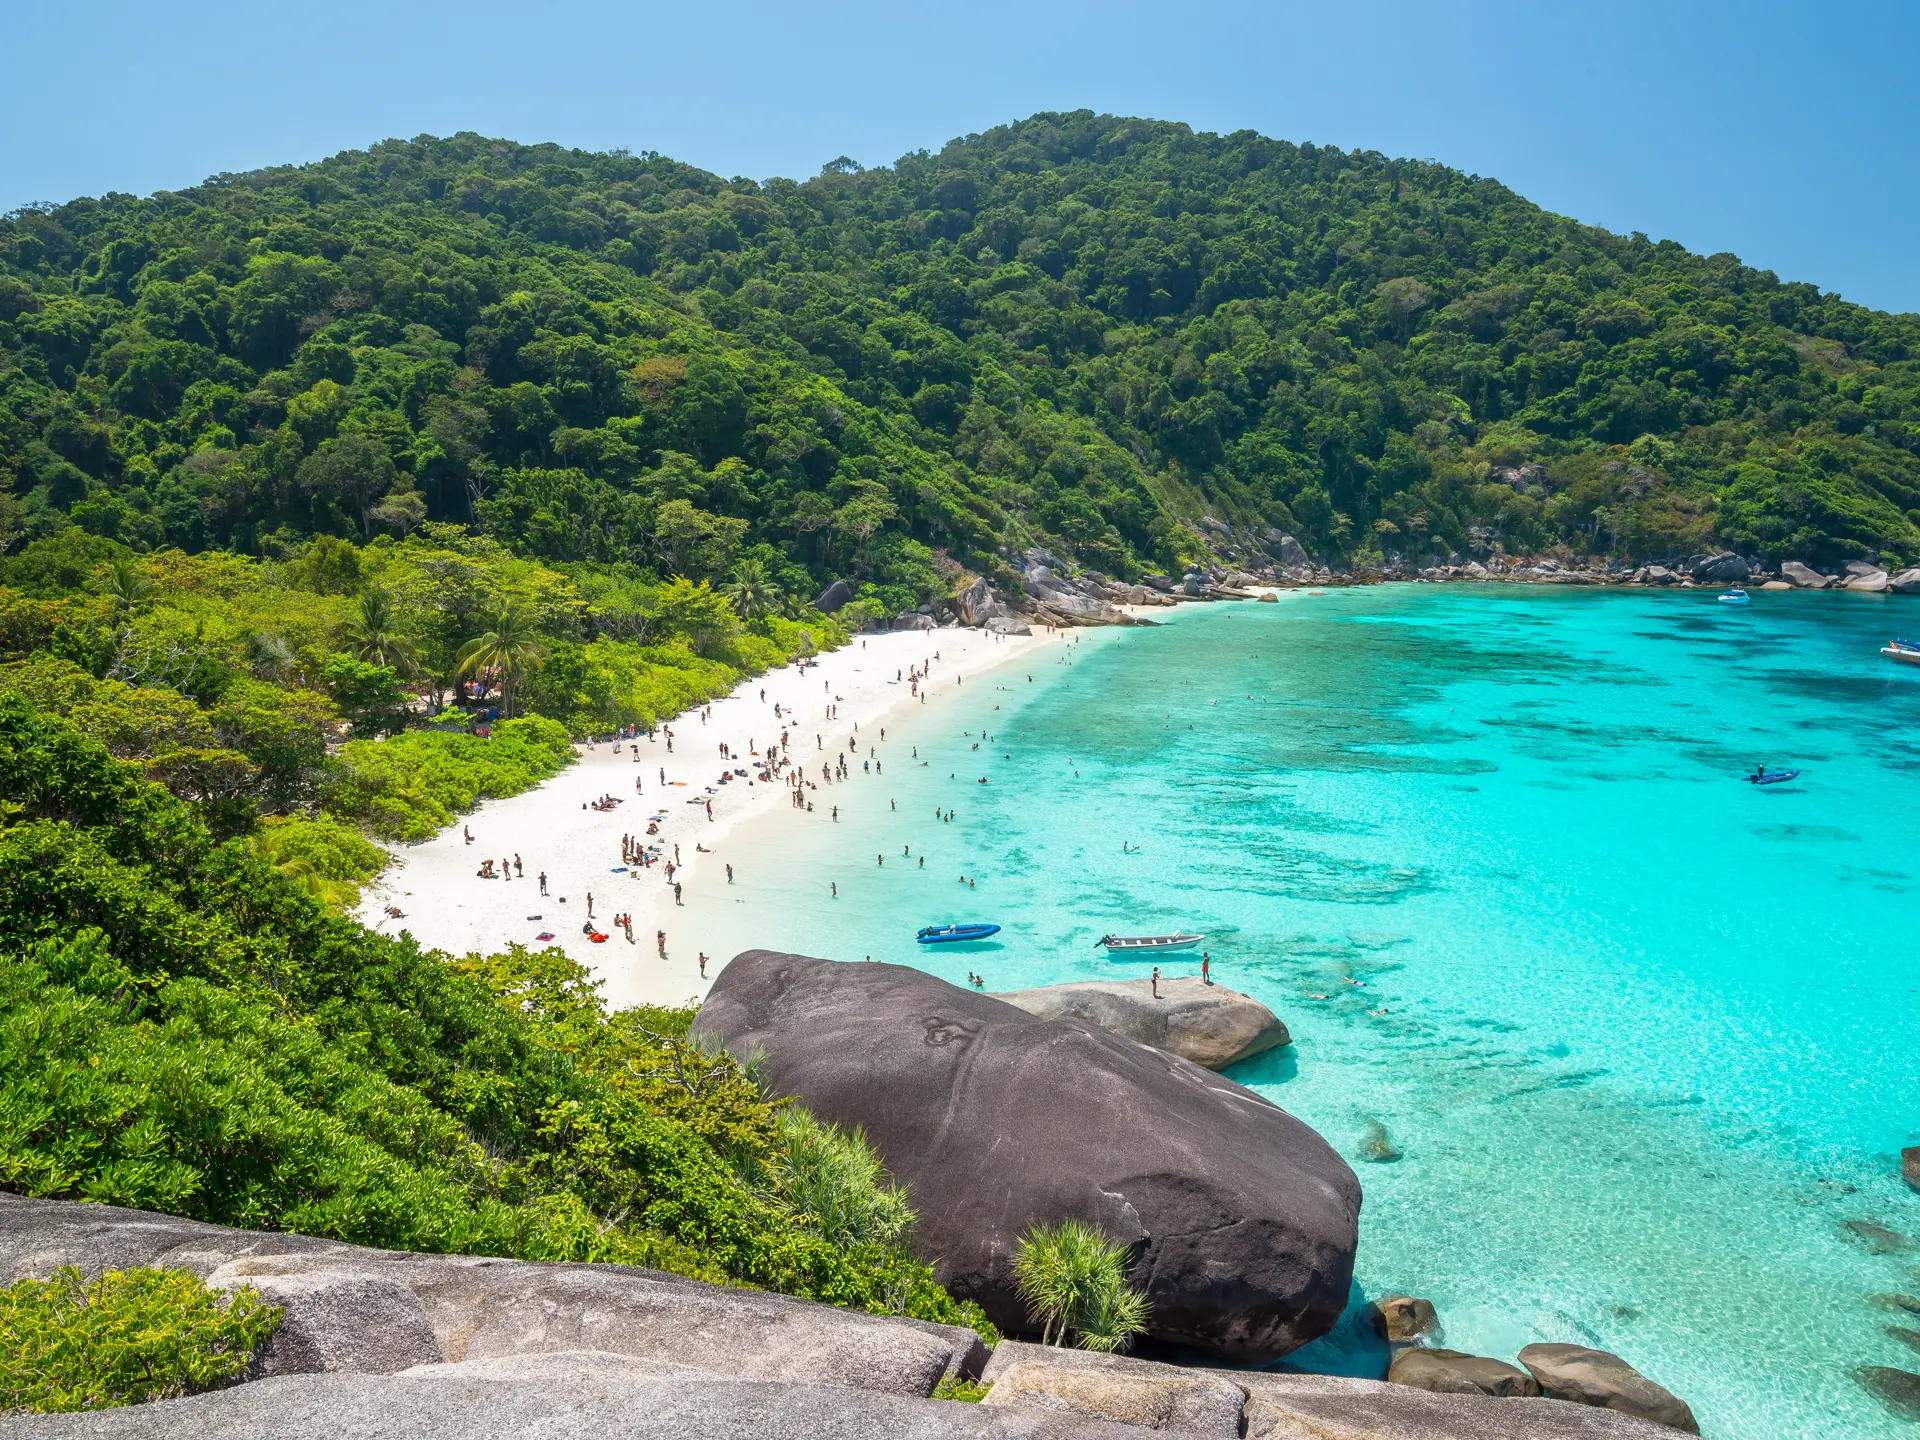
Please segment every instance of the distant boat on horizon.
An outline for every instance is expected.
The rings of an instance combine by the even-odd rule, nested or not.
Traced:
[[[1128,937],[1107,935],[1095,942],[1096,948],[1104,947],[1111,952],[1152,952],[1190,950],[1206,939],[1204,934],[1187,934],[1177,931],[1170,935]]]

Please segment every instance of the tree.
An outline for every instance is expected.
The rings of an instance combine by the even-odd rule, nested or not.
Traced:
[[[373,507],[393,488],[399,475],[390,456],[380,443],[362,434],[346,434],[324,443],[315,453],[301,462],[295,481],[315,501],[337,507],[360,526],[363,535],[373,534]]]
[[[131,556],[118,556],[110,560],[101,573],[98,581],[100,592],[112,599],[116,611],[130,610],[148,598],[153,590],[153,583],[141,566]]]
[[[354,659],[376,666],[387,667],[401,677],[411,674],[415,666],[415,645],[397,629],[391,597],[382,587],[367,588],[359,598],[357,613],[344,632],[349,652]]]
[[[356,735],[375,735],[399,730],[407,722],[410,697],[401,685],[399,676],[392,666],[368,662],[347,654],[332,656],[325,669],[329,697],[351,724]]]
[[[529,673],[543,663],[547,653],[524,611],[516,602],[509,600],[501,603],[494,612],[489,629],[468,641],[457,656],[458,674],[491,677],[501,688],[503,714],[511,718],[515,695]]]
[[[1145,1327],[1148,1312],[1144,1293],[1126,1286],[1128,1248],[1111,1242],[1101,1231],[1085,1222],[1069,1219],[1054,1225],[1035,1225],[1017,1244],[1013,1263],[1016,1285],[1034,1320],[1042,1326],[1042,1342],[1063,1345],[1071,1332],[1080,1348],[1103,1351],[1121,1350]]]
[[[664,588],[654,602],[650,631],[684,635],[696,654],[705,655],[712,646],[735,632],[737,618],[727,598],[711,589],[705,581],[695,582],[680,577]]]
[[[721,591],[740,617],[752,623],[779,612],[785,596],[762,560],[750,557],[741,561],[734,569],[732,579]]]

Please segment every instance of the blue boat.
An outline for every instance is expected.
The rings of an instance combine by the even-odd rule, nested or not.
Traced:
[[[1744,777],[1751,784],[1762,786],[1784,783],[1797,778],[1801,772],[1797,769],[1790,770],[1760,771]]]
[[[944,926],[922,928],[916,935],[917,942],[923,945],[981,940],[998,933],[1001,927],[996,924],[952,924]]]

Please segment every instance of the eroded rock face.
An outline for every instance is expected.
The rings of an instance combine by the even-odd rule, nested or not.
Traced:
[[[1409,1349],[1396,1356],[1388,1371],[1388,1382],[1442,1394],[1477,1394],[1495,1397],[1538,1397],[1542,1387],[1528,1372],[1496,1360],[1446,1349]]]
[[[1889,583],[1889,588],[1896,593],[1911,595],[1920,594],[1920,567],[1909,567],[1892,574]]]
[[[1538,1381],[1542,1393],[1548,1398],[1579,1403],[1617,1411],[1691,1434],[1699,1434],[1698,1425],[1689,1407],[1672,1393],[1648,1379],[1621,1358],[1608,1352],[1569,1344],[1534,1344],[1521,1349],[1517,1358]]]
[[[1429,1300],[1401,1295],[1380,1296],[1366,1307],[1367,1322],[1381,1338],[1392,1344],[1408,1344],[1439,1333],[1440,1327],[1435,1307]]]
[[[1018,1333],[1030,1323],[1012,1282],[1011,1259],[1016,1244],[1034,1225],[1078,1217],[1138,1250],[1132,1273],[1152,1305],[1149,1334],[1237,1360],[1259,1362],[1280,1356],[1333,1327],[1350,1286],[1360,1195],[1353,1172],[1314,1131],[1257,1095],[1191,1064],[1077,1020],[1047,1020],[903,966],[839,963],[766,951],[748,951],[722,971],[700,1013],[696,1028],[739,1054],[761,1053],[770,1083],[826,1119],[863,1126],[896,1177],[910,1187],[920,1216],[918,1238],[950,1290],[981,1303],[995,1323]]]
[[[832,582],[815,600],[814,606],[824,614],[834,613],[852,600],[854,592],[852,587],[844,578]]]
[[[1890,580],[1887,571],[1872,567],[1855,572],[1854,565],[1849,565],[1849,577],[1842,583],[1842,588],[1852,592],[1876,594],[1886,592],[1889,588]]]
[[[1195,975],[1161,979],[1156,999],[1149,980],[1079,982],[998,994],[999,998],[1041,1019],[1079,1019],[1217,1071],[1264,1051],[1292,1043],[1285,1025],[1262,1003],[1219,984],[1208,985]]]

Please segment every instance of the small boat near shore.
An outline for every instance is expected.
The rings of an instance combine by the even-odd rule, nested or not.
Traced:
[[[1717,597],[1720,604],[1736,605],[1746,605],[1751,601],[1747,591],[1740,587],[1736,586],[1730,588]]]
[[[1097,949],[1103,947],[1112,952],[1134,953],[1189,950],[1199,945],[1205,938],[1204,934],[1187,934],[1177,931],[1170,935],[1150,936],[1124,936],[1106,935],[1095,943]]]
[[[1001,927],[997,924],[981,923],[923,927],[916,935],[916,942],[923,945],[981,940],[998,933]]]
[[[1744,777],[1748,783],[1758,786],[1764,786],[1785,783],[1797,778],[1801,772],[1797,769],[1767,771],[1762,769]]]
[[[1912,642],[1901,639],[1895,639],[1879,650],[1882,656],[1900,663],[1920,665],[1920,643]]]

